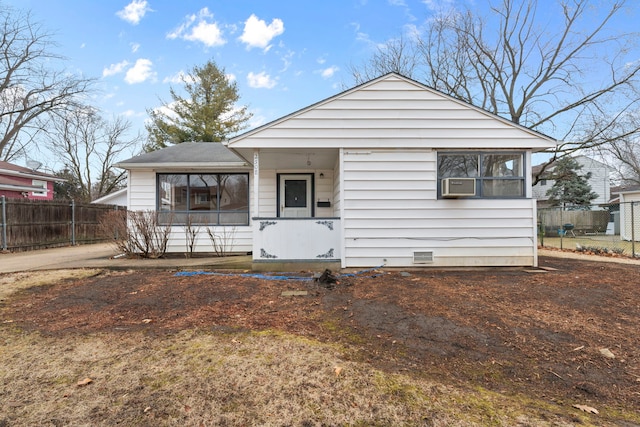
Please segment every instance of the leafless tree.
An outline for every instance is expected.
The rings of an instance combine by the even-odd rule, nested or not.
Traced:
[[[73,107],[78,98],[89,91],[92,80],[74,76],[60,67],[64,58],[54,53],[55,45],[52,34],[46,31],[41,24],[34,22],[29,13],[15,10],[0,2],[0,160],[9,161],[25,153],[26,146],[33,142],[35,135],[45,127],[44,123],[51,115]]]
[[[622,185],[635,186],[640,185],[640,146],[639,142],[640,116],[637,114],[624,114],[615,121],[609,128],[602,132],[600,138],[608,141],[608,143],[598,145],[588,152],[590,155],[602,161],[610,167],[614,172],[614,180]]]
[[[500,0],[491,7],[492,16],[483,18],[470,9],[441,11],[428,21],[428,27],[412,41],[412,45],[399,50],[397,40],[392,41],[376,52],[371,60],[360,68],[353,68],[352,73],[357,82],[374,74],[380,75],[392,71],[401,72],[434,88],[527,127],[556,137],[560,142],[549,162],[583,149],[596,147],[637,133],[637,128],[620,126],[620,118],[636,110],[640,104],[638,81],[640,74],[640,61],[629,57],[628,52],[637,38],[636,34],[618,34],[613,27],[616,17],[624,13],[626,0],[607,1],[608,7],[593,8],[590,0],[560,0],[557,4],[558,9],[550,9],[547,3],[539,7],[536,0]],[[415,67],[400,67],[396,64],[419,64]]]
[[[140,135],[129,137],[128,133],[131,127],[131,123],[121,117],[116,117],[110,121],[104,120],[96,109],[89,107],[75,109],[53,121],[51,129],[47,132],[46,141],[48,149],[58,156],[58,160],[64,162],[68,175],[77,188],[75,195],[77,199],[87,202],[107,194],[121,187],[126,177],[124,171],[117,171],[114,166],[122,155],[132,155],[136,149],[141,150],[142,139]]]

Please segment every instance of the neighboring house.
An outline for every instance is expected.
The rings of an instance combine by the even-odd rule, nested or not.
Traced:
[[[611,191],[610,188],[610,175],[613,169],[606,165],[587,156],[580,155],[573,158],[583,167],[579,172],[580,175],[584,175],[590,172],[591,176],[588,181],[592,190],[599,196],[591,202],[593,209],[598,209],[603,205],[609,203]],[[533,187],[533,197],[538,201],[538,208],[549,208],[547,192],[556,182],[552,179],[544,179],[544,177],[552,173],[555,165],[553,163],[545,169],[542,175],[542,179]],[[542,167],[542,165],[537,165],[532,168],[533,176],[537,175]]]
[[[0,196],[4,196],[7,198],[24,198],[34,200],[53,200],[54,196],[54,182],[64,182],[65,180],[55,176],[6,162],[0,160]]]
[[[129,172],[128,209],[160,211],[160,220],[174,219],[169,251],[185,252],[185,220],[189,213],[193,224],[201,224],[195,250],[212,252],[206,228],[233,237],[233,252],[253,252],[254,268],[279,268],[279,263],[328,262],[341,267],[407,266],[472,266],[537,265],[536,203],[531,194],[531,152],[555,147],[556,141],[392,72],[224,142],[180,144],[118,163]],[[211,195],[201,198],[203,190]]]
[[[114,205],[125,208],[127,207],[128,191],[127,187],[121,189],[96,199],[91,202],[93,204],[105,204]]]
[[[620,229],[620,235],[621,239],[629,241],[640,241],[640,190],[634,190],[622,191],[619,193],[620,211],[620,217],[619,221]]]

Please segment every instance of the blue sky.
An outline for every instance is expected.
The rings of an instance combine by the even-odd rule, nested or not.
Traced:
[[[17,8],[32,10],[33,18],[55,33],[59,52],[68,58],[67,68],[84,76],[99,78],[94,103],[108,115],[124,114],[137,126],[141,128],[147,116],[146,110],[160,105],[160,99],[169,101],[169,85],[179,86],[175,77],[196,65],[202,65],[211,59],[236,79],[242,102],[253,114],[252,127],[265,123],[333,95],[353,85],[348,65],[360,63],[370,56],[378,44],[413,30],[427,19],[434,4],[424,0],[334,0],[316,1],[294,0],[261,1],[238,0],[229,1],[121,0],[98,1],[80,0],[4,0]]]
[[[66,65],[70,71],[98,79],[93,103],[108,116],[125,115],[136,128],[143,131],[148,109],[161,106],[161,100],[169,102],[169,86],[180,87],[177,78],[180,74],[211,59],[235,79],[241,95],[240,102],[254,114],[250,127],[259,126],[338,93],[354,84],[349,67],[364,63],[380,45],[401,35],[408,37],[423,30],[437,9],[466,4],[483,16],[488,13],[489,0],[216,0],[0,0],[16,8],[30,10],[33,18],[53,33],[60,54],[68,58]],[[612,26],[613,31],[635,31],[638,7],[633,0]],[[555,0],[539,0],[538,20],[553,31],[553,21],[561,18]],[[596,16],[612,2],[598,0],[590,10]],[[585,81],[598,81],[598,73],[590,73]]]

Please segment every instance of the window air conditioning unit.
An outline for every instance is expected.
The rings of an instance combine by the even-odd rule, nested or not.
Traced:
[[[446,178],[442,180],[442,197],[448,198],[476,196],[476,182],[475,178]]]

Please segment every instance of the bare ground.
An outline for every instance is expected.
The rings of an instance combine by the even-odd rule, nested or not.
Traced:
[[[98,272],[90,277],[65,280],[54,285],[32,286],[3,298],[0,319],[10,342],[23,342],[17,337],[40,337],[48,343],[75,340],[69,348],[78,350],[77,340],[95,337],[129,344],[103,350],[113,366],[113,354],[135,347],[137,341],[166,354],[166,345],[158,349],[153,346],[173,338],[174,354],[189,350],[175,342],[175,338],[194,333],[226,339],[207,350],[212,354],[235,340],[245,343],[263,340],[261,346],[243,349],[253,358],[262,351],[270,351],[293,367],[297,364],[278,350],[265,350],[265,342],[278,342],[280,333],[319,344],[319,354],[298,348],[287,338],[284,352],[302,351],[315,366],[323,365],[325,377],[336,379],[344,365],[359,373],[365,366],[380,373],[371,396],[365,383],[353,384],[340,392],[341,405],[331,417],[319,409],[299,419],[274,408],[242,417],[228,415],[248,407],[216,409],[218,417],[160,414],[156,408],[168,405],[164,393],[133,405],[137,419],[121,413],[125,424],[174,425],[304,425],[598,425],[640,426],[640,267],[632,265],[540,257],[541,269],[407,270],[368,271],[341,277],[333,288],[310,280],[273,280],[256,276],[205,274],[178,276],[169,271]],[[17,425],[27,405],[24,401],[25,389],[17,390],[10,385],[21,375],[6,371],[1,378],[0,400],[13,402],[4,421],[0,414],[0,425]],[[327,387],[313,380],[311,373],[299,367],[310,380],[296,385],[300,397],[290,396],[290,401],[302,407],[310,401],[322,408],[322,399],[305,394],[311,389]],[[236,391],[244,386],[260,389],[274,380],[248,373],[254,368],[246,367],[242,387],[236,379],[221,388]],[[87,425],[109,423],[115,418],[105,406],[117,404],[111,399],[87,419]],[[336,416],[366,405],[353,397],[360,394],[379,410],[344,418]],[[394,399],[380,398],[380,381],[387,384],[393,378]],[[178,369],[178,359],[170,359],[162,374]],[[283,296],[283,291],[306,291],[306,295]],[[251,334],[270,330],[268,341]],[[209,368],[199,366],[199,375],[206,377]],[[224,350],[237,355],[237,345]],[[322,353],[331,353],[324,367]],[[76,380],[67,378],[62,384],[67,387]],[[22,343],[33,352],[37,344]],[[18,356],[6,353],[3,360]],[[268,414],[279,414],[274,422]],[[434,407],[439,398],[444,406]],[[242,363],[235,359],[234,370]],[[175,378],[166,382],[175,387]]]

